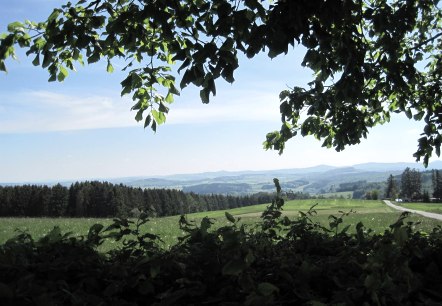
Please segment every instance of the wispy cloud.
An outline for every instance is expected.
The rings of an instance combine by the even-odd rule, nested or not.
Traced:
[[[232,121],[278,121],[280,117],[279,112],[279,105],[278,96],[272,93],[256,91],[235,90],[215,98],[208,104],[203,104],[196,99],[190,103],[179,100],[176,104],[171,106],[168,122],[172,124],[185,123],[227,122]]]
[[[119,98],[118,93],[114,96],[78,94],[65,94],[48,91],[29,91],[6,97],[0,97],[0,133],[15,133],[60,131],[138,126],[142,125],[134,120],[135,112],[129,110],[134,103],[128,98]],[[188,97],[178,98],[176,103],[171,105],[171,110],[167,118],[167,124],[215,123],[233,121],[275,121],[279,119],[277,95],[258,91],[230,91],[229,93],[216,98],[208,105],[202,104],[197,97]]]
[[[104,96],[82,96],[80,92],[78,96],[61,94],[47,91],[33,91],[14,95],[13,99],[1,99],[8,102],[3,103],[0,113],[0,133],[25,132],[62,131],[70,130],[131,126],[136,124],[130,111],[130,104],[123,100],[119,99],[114,99]]]

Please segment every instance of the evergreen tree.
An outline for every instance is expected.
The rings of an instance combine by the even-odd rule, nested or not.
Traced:
[[[414,169],[411,171],[412,177],[411,175],[412,183],[412,189],[413,191],[411,196],[412,200],[418,200],[422,199],[422,179],[420,171]]]
[[[68,200],[69,194],[68,189],[60,184],[58,184],[52,187],[52,189],[51,196],[49,200],[49,215],[55,217],[65,216],[67,210],[68,204]]]
[[[428,190],[424,190],[422,196],[422,201],[426,203],[432,202],[431,201],[430,196]]]
[[[395,199],[397,195],[398,192],[396,183],[392,174],[391,173],[387,180],[387,185],[385,193],[385,197],[388,198]]]
[[[442,175],[441,175],[439,170],[433,170],[432,174],[433,192],[433,197],[437,199],[438,199],[439,202],[441,198],[442,200]]]
[[[421,178],[421,173],[417,170],[415,169],[411,170],[408,166],[404,171],[401,176],[401,192],[402,196],[408,199],[416,200],[421,198],[421,191],[422,187]]]

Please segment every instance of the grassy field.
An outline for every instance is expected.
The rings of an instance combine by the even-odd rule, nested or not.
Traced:
[[[345,191],[341,192],[334,192],[328,193],[318,194],[318,196],[326,198],[337,198],[352,199],[353,193],[352,191]]]
[[[286,202],[283,213],[292,218],[296,217],[300,211],[307,211],[312,205],[317,204],[315,208],[317,214],[313,219],[328,227],[328,215],[340,216],[339,211],[347,212],[351,210],[356,212],[344,217],[344,226],[350,223],[352,231],[360,220],[367,228],[371,228],[376,233],[383,233],[388,226],[396,221],[400,213],[390,208],[380,201],[340,199],[319,199],[315,200],[297,200]],[[89,227],[96,223],[106,225],[111,224],[112,219],[92,219],[80,218],[76,219],[62,218],[0,218],[0,244],[17,234],[17,230],[30,232],[36,240],[47,233],[55,226],[60,226],[63,232],[71,232],[75,235],[83,235],[87,234]],[[159,218],[153,219],[144,226],[146,231],[157,234],[162,237],[166,249],[176,242],[178,237],[184,234],[178,227],[179,216]],[[248,224],[256,223],[267,204],[238,208],[229,210],[230,214],[241,218],[241,222]],[[225,217],[225,211],[212,211],[187,215],[188,219],[197,222],[206,216],[212,218],[215,223],[213,226],[217,227],[229,224]],[[416,228],[427,232],[438,225],[442,226],[442,222],[416,215],[412,215],[408,221],[421,222]],[[110,249],[115,242],[109,241],[102,248]]]
[[[442,214],[442,203],[396,203],[394,204],[399,205],[406,208],[417,210],[425,211],[429,212]]]

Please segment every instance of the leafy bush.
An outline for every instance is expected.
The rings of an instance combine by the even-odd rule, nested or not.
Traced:
[[[57,227],[40,240],[34,241],[28,233],[22,233],[0,246],[0,299],[3,305],[321,305],[329,304],[350,305],[439,305],[442,301],[442,230],[438,227],[429,234],[415,232],[405,213],[381,235],[374,235],[359,222],[355,235],[347,233],[348,227],[340,228],[343,218],[351,212],[341,212],[340,216],[330,216],[328,228],[314,222],[310,218],[315,214],[314,207],[294,220],[282,215],[283,202],[279,183],[276,179],[277,196],[262,214],[262,222],[253,226],[241,225],[238,219],[226,212],[230,225],[212,229],[212,219],[204,218],[198,225],[181,216],[180,227],[187,234],[168,251],[160,247],[160,237],[146,232],[142,229],[149,220],[143,212],[137,221],[117,219],[107,228],[98,224],[91,227],[88,235],[78,238],[65,234]],[[120,247],[103,254],[96,249],[106,239],[114,239],[121,242]]]

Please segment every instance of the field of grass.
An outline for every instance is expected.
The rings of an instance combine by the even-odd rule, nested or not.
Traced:
[[[338,198],[351,199],[353,195],[353,192],[351,191],[345,191],[341,192],[335,192],[319,194],[317,195],[326,198]]]
[[[312,206],[316,204],[315,209],[317,213],[313,220],[319,222],[324,226],[328,226],[328,217],[331,215],[340,216],[339,211],[348,212],[352,210],[355,212],[345,216],[343,226],[350,224],[350,230],[354,231],[357,223],[362,222],[366,228],[370,228],[376,233],[383,233],[386,228],[397,220],[400,215],[399,212],[385,205],[382,201],[368,200],[340,199],[310,199],[308,200],[299,200],[289,201],[285,203],[283,213],[291,217],[296,217],[299,211],[306,211]],[[246,207],[229,210],[229,213],[242,218],[248,223],[252,217],[255,221],[268,204]],[[415,227],[420,230],[428,232],[438,225],[442,226],[442,222],[436,220],[413,214],[407,220],[416,223],[421,222]],[[195,217],[202,217],[206,215],[213,218],[219,218],[224,215],[224,211],[216,211],[194,214],[190,216]]]
[[[406,208],[417,210],[425,211],[429,212],[442,214],[442,203],[396,203],[394,204],[399,205]]]
[[[383,233],[388,226],[396,221],[400,213],[388,207],[381,201],[356,200],[344,199],[317,199],[315,200],[297,200],[285,202],[283,213],[291,218],[297,217],[300,211],[306,211],[312,206],[316,204],[315,209],[317,213],[313,220],[319,222],[324,226],[328,227],[328,219],[329,215],[340,216],[339,211],[347,212],[351,210],[356,212],[344,217],[343,227],[349,223],[353,232],[357,223],[361,221],[366,228],[370,228],[376,233]],[[62,232],[71,232],[75,235],[83,235],[87,234],[89,227],[96,223],[100,223],[106,226],[112,223],[112,219],[62,218],[0,218],[0,244],[17,234],[17,230],[30,232],[36,240],[47,233],[55,226],[60,226]],[[164,242],[164,247],[168,248],[176,242],[179,236],[184,234],[179,228],[178,224],[179,216],[159,218],[153,219],[144,226],[145,230],[160,236]],[[230,214],[241,218],[241,222],[248,224],[256,223],[267,204],[239,208],[228,210]],[[215,228],[229,224],[225,217],[225,211],[212,211],[187,215],[188,220],[198,222],[204,217],[213,218]],[[408,220],[414,222],[422,222],[416,228],[427,232],[438,225],[442,226],[442,222],[416,215],[412,215]],[[103,247],[104,250],[110,249],[115,242],[107,241]]]

